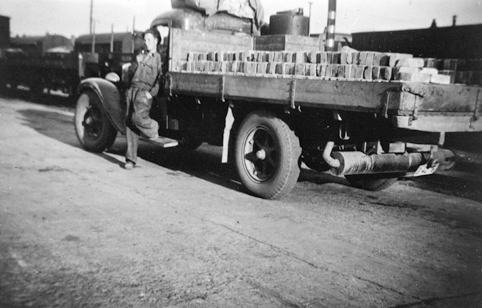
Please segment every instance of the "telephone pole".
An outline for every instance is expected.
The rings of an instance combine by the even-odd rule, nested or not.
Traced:
[[[325,46],[327,51],[335,51],[335,26],[336,20],[335,22],[336,16],[336,0],[329,0],[328,5],[328,13],[327,28]]]
[[[89,33],[92,34],[93,34],[93,0],[91,0],[90,9],[90,28]]]
[[[312,6],[313,2],[311,1],[308,2],[309,6],[309,17],[308,30],[308,34],[310,34],[311,30],[311,24],[312,10]]]

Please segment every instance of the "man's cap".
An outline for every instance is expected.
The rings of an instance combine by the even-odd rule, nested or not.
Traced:
[[[151,28],[147,29],[144,33],[142,37],[144,38],[147,33],[151,33],[154,37],[158,39],[159,43],[161,40],[161,36],[159,31],[155,28]]]

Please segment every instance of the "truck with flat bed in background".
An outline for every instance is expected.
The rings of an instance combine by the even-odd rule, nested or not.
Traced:
[[[320,39],[293,35],[253,35],[253,21],[218,13],[208,16],[183,7],[158,16],[151,24],[166,35],[161,47],[165,54],[166,68],[161,81],[161,89],[150,115],[159,122],[160,145],[195,149],[204,142],[222,147],[222,162],[234,162],[240,180],[250,193],[263,198],[276,199],[289,194],[297,181],[302,163],[314,170],[322,172],[330,170],[337,175],[343,175],[352,185],[369,190],[380,190],[388,187],[401,177],[429,175],[439,168],[453,164],[453,152],[442,148],[444,132],[482,132],[481,108],[482,88],[478,85],[453,84],[450,75],[442,74],[427,61],[408,54],[360,51],[347,48],[337,51],[325,51]],[[75,129],[80,142],[88,151],[101,152],[112,145],[118,132],[124,133],[126,108],[124,94],[127,85],[124,76],[109,74],[105,78],[87,78],[80,83],[75,118]]]

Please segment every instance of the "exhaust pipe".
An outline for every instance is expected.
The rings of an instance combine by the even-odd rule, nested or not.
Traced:
[[[424,164],[437,167],[439,163],[437,159],[429,159],[422,153],[394,154],[379,154],[367,155],[361,152],[332,152],[334,145],[334,141],[328,141],[323,152],[323,157],[327,164],[332,167],[332,172],[337,175],[367,174],[384,173],[403,173],[416,171],[418,167]]]
[[[422,153],[411,153],[403,155],[391,154],[382,154],[366,155],[361,152],[334,152],[333,154],[334,158],[340,162],[340,166],[331,170],[338,175],[364,174],[377,173],[402,173],[414,171],[420,166],[427,162],[424,158]]]

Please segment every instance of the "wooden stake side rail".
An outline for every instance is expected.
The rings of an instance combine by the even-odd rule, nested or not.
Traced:
[[[238,74],[210,74],[179,72],[169,72],[168,82],[166,86],[171,94],[205,96],[222,99],[241,100],[284,105],[291,108],[304,107],[314,107],[327,109],[377,113],[382,116],[394,116],[394,124],[398,127],[427,131],[482,131],[481,107],[482,103],[482,88],[462,85],[440,85],[421,83],[380,82],[351,81],[343,80],[323,80],[306,78],[271,76],[258,76]]]

